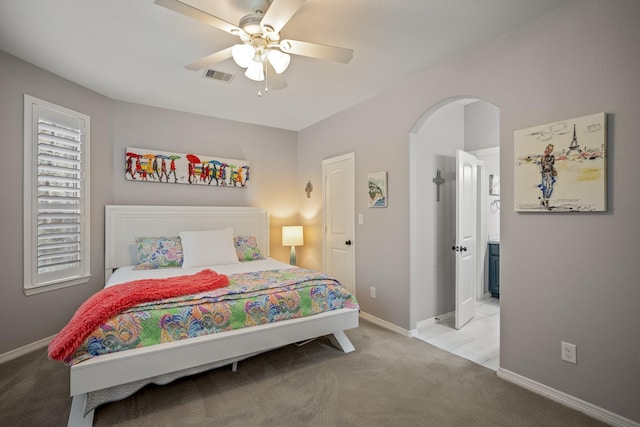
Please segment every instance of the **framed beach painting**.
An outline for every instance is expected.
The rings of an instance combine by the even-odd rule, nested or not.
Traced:
[[[607,159],[607,142],[606,113],[605,112],[519,130],[514,133],[514,209],[519,212],[597,212],[606,211]]]
[[[368,206],[372,208],[387,207],[387,173],[385,172],[368,173]]]

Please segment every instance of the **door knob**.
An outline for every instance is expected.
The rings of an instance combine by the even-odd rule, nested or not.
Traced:
[[[352,244],[351,240],[347,240],[346,242],[345,240],[345,244],[348,246],[350,246]]]
[[[462,246],[461,248],[460,246],[460,251],[467,251],[467,247]]]

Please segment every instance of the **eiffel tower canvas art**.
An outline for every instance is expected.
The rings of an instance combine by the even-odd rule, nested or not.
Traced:
[[[607,161],[607,139],[606,112],[533,127],[516,131],[514,135],[514,209],[520,212],[597,212],[606,211]]]

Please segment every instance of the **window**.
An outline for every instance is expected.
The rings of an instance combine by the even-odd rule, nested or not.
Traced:
[[[88,282],[90,274],[89,239],[89,116],[61,107],[25,94],[24,105],[24,291],[28,295]]]

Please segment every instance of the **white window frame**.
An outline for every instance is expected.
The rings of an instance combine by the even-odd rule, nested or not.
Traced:
[[[24,201],[24,274],[23,287],[26,295],[30,295],[81,284],[88,282],[90,277],[90,222],[89,179],[90,117],[86,115],[25,94],[24,99]],[[59,271],[44,273],[38,271],[38,216],[39,211],[38,164],[40,155],[38,150],[39,138],[39,119],[47,119],[59,124],[80,129],[80,169],[79,212],[79,260],[75,261],[76,267],[63,269]]]

